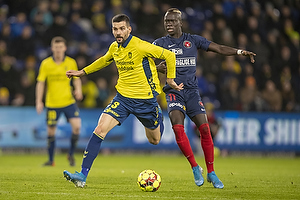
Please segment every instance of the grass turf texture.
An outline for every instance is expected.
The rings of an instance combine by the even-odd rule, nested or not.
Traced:
[[[99,155],[96,159],[92,169],[87,180],[87,186],[84,188],[76,188],[74,184],[65,180],[62,173],[65,169],[73,173],[75,170],[80,171],[80,166],[82,158],[82,154],[76,154],[77,167],[69,167],[65,154],[56,155],[56,167],[43,167],[42,163],[46,161],[47,155],[31,155],[27,154],[19,155],[9,155],[1,154],[0,159],[0,199],[73,199],[108,199],[113,200],[126,199],[162,199],[166,200],[177,199],[292,199],[300,199],[300,159],[290,157],[286,158],[282,157],[278,158],[274,157],[219,157],[215,159],[215,170],[218,176],[225,185],[224,189],[215,189],[211,184],[206,181],[206,170],[204,172],[205,182],[202,187],[197,187],[194,182],[191,168],[185,158],[181,155],[161,155],[123,154]],[[139,173],[145,169],[154,169],[162,176],[162,184],[157,192],[142,192],[138,187],[136,182]],[[206,169],[203,156],[195,158],[201,166]]]

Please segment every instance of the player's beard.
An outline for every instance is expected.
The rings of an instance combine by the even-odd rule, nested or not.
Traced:
[[[125,40],[124,37],[118,36],[118,34],[115,38],[118,44],[123,44]]]

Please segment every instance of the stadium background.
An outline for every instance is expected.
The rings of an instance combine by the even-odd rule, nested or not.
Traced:
[[[300,56],[299,52],[300,12],[300,1],[285,0],[263,1],[248,0],[198,1],[113,0],[61,0],[37,1],[21,0],[7,1],[1,0],[0,6],[0,147],[46,147],[44,115],[36,116],[34,108],[36,77],[41,60],[50,55],[49,43],[52,37],[60,35],[68,40],[68,55],[76,59],[78,65],[81,69],[106,52],[109,45],[114,39],[111,33],[111,17],[119,13],[125,13],[131,17],[133,30],[132,34],[151,42],[165,34],[162,21],[164,12],[171,7],[178,7],[184,14],[184,31],[201,35],[214,42],[252,51],[257,54],[255,63],[251,64],[249,58],[234,56],[225,57],[213,53],[199,52],[197,77],[202,98],[208,109],[212,109],[222,126],[214,143],[222,149],[261,151],[300,151]],[[101,111],[115,94],[116,69],[113,65],[82,79],[84,99],[79,105],[82,112],[84,128],[79,147],[84,148],[86,139],[94,126]],[[111,134],[111,141],[122,141],[122,134],[133,134],[141,130],[135,123],[134,119],[130,118],[123,128],[115,129]],[[58,134],[61,138],[57,147],[64,147],[68,145],[64,140],[68,135],[68,126],[62,118]],[[147,144],[139,146],[134,140],[125,141],[119,146],[108,146],[113,144],[107,142],[107,148],[148,148]],[[165,139],[169,135],[171,141],[161,144],[163,149],[177,149],[171,131],[166,128]],[[189,139],[197,142],[197,137],[194,133],[192,125],[187,119]],[[164,110],[166,105],[162,94],[159,100]],[[165,112],[166,124],[169,119]],[[42,138],[41,143],[34,139]],[[164,85],[164,77],[160,78]]]

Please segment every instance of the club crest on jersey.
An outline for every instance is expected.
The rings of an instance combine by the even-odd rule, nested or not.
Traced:
[[[130,52],[128,52],[128,56],[131,60],[132,56],[132,53]]]
[[[204,107],[204,104],[200,101],[199,100],[199,105],[203,107]]]
[[[192,43],[191,42],[186,40],[186,41],[183,42],[183,46],[187,48],[191,48],[192,47]]]

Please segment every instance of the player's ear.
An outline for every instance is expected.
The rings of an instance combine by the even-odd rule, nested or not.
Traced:
[[[131,33],[132,29],[132,27],[130,25],[128,28],[130,33]]]

